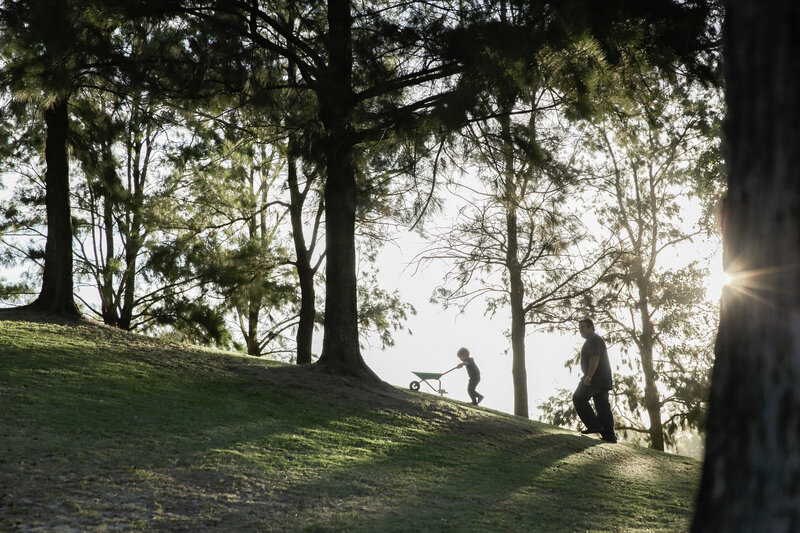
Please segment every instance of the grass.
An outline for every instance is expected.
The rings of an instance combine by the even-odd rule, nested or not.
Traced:
[[[0,531],[286,531],[309,532],[685,531],[701,467],[697,461],[624,444],[612,445],[562,429],[419,393],[366,388],[355,382],[306,369],[184,345],[168,344],[88,323],[54,324],[21,320],[0,321]]]

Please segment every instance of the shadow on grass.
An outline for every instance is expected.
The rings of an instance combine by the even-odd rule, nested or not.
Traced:
[[[524,530],[539,517],[545,518],[554,507],[525,507],[533,494],[540,503],[549,501],[557,507],[559,495],[545,486],[538,486],[537,481],[546,470],[556,467],[563,459],[597,445],[597,440],[530,430],[528,434],[505,439],[501,435],[472,440],[462,434],[444,432],[431,435],[412,445],[402,446],[375,460],[355,462],[328,475],[294,485],[288,490],[296,494],[315,494],[319,499],[320,507],[329,506],[331,513],[320,508],[307,526],[307,530],[388,531],[477,531]],[[335,508],[340,515],[344,511],[345,520],[332,515]]]

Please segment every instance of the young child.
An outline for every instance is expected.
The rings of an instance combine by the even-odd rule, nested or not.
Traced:
[[[476,391],[476,387],[480,380],[480,372],[468,349],[463,347],[457,351],[457,355],[462,362],[456,367],[459,368],[466,366],[469,378],[468,386],[467,390],[473,405],[478,405],[485,397]]]

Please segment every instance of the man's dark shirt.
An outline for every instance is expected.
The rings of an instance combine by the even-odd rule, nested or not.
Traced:
[[[612,377],[606,344],[602,338],[597,333],[593,332],[586,339],[581,351],[580,364],[585,377],[588,373],[590,356],[599,355],[600,359],[591,382],[592,387],[609,390],[613,389]]]

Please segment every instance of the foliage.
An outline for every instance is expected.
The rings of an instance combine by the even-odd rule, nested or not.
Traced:
[[[618,236],[619,260],[590,297],[582,301],[581,314],[592,316],[608,342],[619,347],[623,357],[617,387],[619,396],[617,417],[622,429],[644,434],[656,448],[671,443],[682,429],[701,430],[706,407],[717,309],[707,293],[709,257],[682,265],[676,256],[684,244],[700,240],[713,224],[709,223],[710,209],[719,199],[708,186],[709,158],[718,144],[719,101],[717,93],[683,79],[671,80],[658,73],[633,67],[609,78],[614,87],[626,87],[624,95],[616,91],[604,118],[588,126],[591,152],[586,153],[586,166],[594,177],[595,213],[599,224],[608,235]],[[555,411],[573,408],[552,399],[544,408],[550,419],[572,420],[572,416]],[[687,209],[693,205],[706,206],[690,216]]]
[[[13,273],[10,280],[0,280],[0,302],[21,303],[34,295],[44,254],[40,229],[44,222],[42,210],[37,208],[43,203],[43,155],[41,151],[43,144],[43,122],[34,107],[12,99],[6,92],[2,99],[2,109],[0,116],[2,120],[3,141],[0,145],[0,193],[3,197],[0,206],[0,264]],[[22,267],[26,260],[30,266]]]
[[[375,272],[360,276],[359,291],[359,324],[362,337],[368,344],[372,336],[378,335],[382,349],[394,345],[393,332],[402,329],[409,314],[416,315],[416,309],[410,304],[403,301],[398,291],[390,293],[380,287]]]
[[[417,221],[434,202],[437,163],[431,177],[415,171],[419,156],[440,148],[447,133],[495,111],[510,111],[520,94],[545,96],[545,105],[563,105],[564,116],[585,116],[599,84],[598,67],[619,64],[622,48],[641,45],[648,60],[666,66],[679,61],[700,70],[697,52],[708,35],[704,5],[661,0],[644,9],[620,1],[587,18],[587,2],[400,2],[268,2],[237,0],[222,2],[104,0],[86,4],[64,1],[48,12],[44,2],[7,2],[0,12],[6,32],[2,45],[4,73],[18,95],[73,114],[75,130],[71,143],[86,180],[79,192],[79,274],[89,276],[102,301],[91,309],[107,322],[126,328],[159,323],[179,327],[190,316],[213,328],[208,338],[225,339],[220,315],[235,313],[250,353],[261,353],[265,339],[291,326],[288,274],[282,270],[289,247],[262,234],[255,247],[252,230],[270,225],[254,223],[255,214],[240,212],[252,198],[234,199],[222,185],[241,184],[244,165],[235,157],[248,152],[231,133],[239,128],[258,132],[251,140],[254,146],[286,145],[286,156],[302,160],[309,181],[324,177],[314,189],[324,196],[327,248],[326,305],[338,310],[324,313],[331,344],[323,343],[336,371],[370,374],[358,352],[355,222],[383,220],[399,212],[408,220],[407,204]],[[137,152],[135,124],[167,142],[178,136],[180,156],[164,166],[189,166],[192,173],[232,174],[214,185],[215,176],[190,191],[160,175],[157,194],[147,199],[142,182],[126,188],[118,167],[126,163],[144,180],[147,156]],[[542,139],[526,140],[515,132],[511,144],[547,174],[564,173],[548,155]],[[190,203],[211,192],[226,200],[227,214]],[[258,332],[258,310],[282,308],[267,332]],[[548,253],[574,245],[572,231],[539,249]],[[295,262],[301,284],[317,271],[298,256]],[[58,201],[64,229],[69,221],[69,196]],[[167,107],[175,125],[148,121]],[[232,156],[225,164],[208,163],[221,155],[213,150],[230,148]],[[393,297],[383,294],[396,304],[394,318],[373,323],[396,324],[404,312]],[[231,232],[246,219],[250,222],[247,239]],[[539,287],[577,281],[549,276]],[[71,255],[57,281],[71,280]],[[540,226],[554,231],[562,219],[551,212],[553,220]],[[548,300],[529,303],[541,315]],[[306,305],[302,317],[313,322],[314,311]],[[314,301],[313,291],[300,294],[306,303]],[[561,264],[547,267],[551,273],[564,272]],[[205,119],[214,125],[193,131]],[[65,168],[59,183],[67,188]],[[270,282],[255,278],[266,272]],[[126,131],[125,141],[112,141]]]
[[[74,216],[76,220],[76,274],[96,289],[96,295],[80,298],[86,309],[108,324],[128,330],[140,328],[152,319],[152,312],[164,291],[153,279],[153,266],[150,262],[150,250],[155,245],[159,228],[154,208],[168,193],[159,174],[164,172],[165,158],[169,149],[167,129],[174,123],[175,115],[170,109],[136,95],[123,96],[86,90],[73,99],[72,152],[83,178],[74,188]]]

